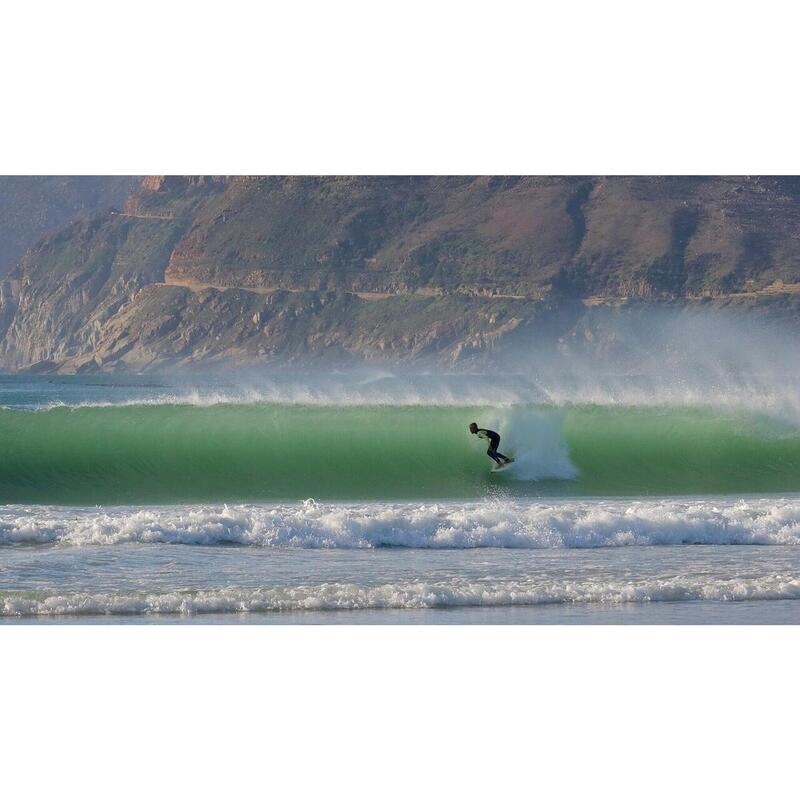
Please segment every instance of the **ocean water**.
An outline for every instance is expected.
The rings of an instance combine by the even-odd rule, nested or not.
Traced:
[[[692,398],[594,396],[569,403],[525,386],[503,389],[490,402],[467,376],[396,379],[342,375],[323,383],[283,376],[243,383],[216,377],[189,382],[151,377],[0,377],[0,621],[7,623],[426,623],[794,623],[800,620],[800,430],[793,416],[759,401],[711,405]],[[479,442],[465,430],[472,419],[502,432],[501,450],[518,458],[511,469],[494,475]]]

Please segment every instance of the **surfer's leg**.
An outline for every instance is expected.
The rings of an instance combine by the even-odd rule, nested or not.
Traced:
[[[497,439],[493,439],[490,444],[490,449],[493,453],[492,458],[499,464],[509,464],[514,460],[510,458],[497,451],[500,443],[500,438],[498,437]]]
[[[499,455],[494,447],[490,446],[487,450],[487,455],[495,461],[499,466],[503,463],[498,456]]]

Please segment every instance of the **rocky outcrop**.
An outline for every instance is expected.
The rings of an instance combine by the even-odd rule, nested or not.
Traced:
[[[458,360],[491,348],[534,316],[530,302],[517,301],[512,312],[503,300],[492,306],[477,298],[392,298],[379,302],[365,301],[350,293],[278,291],[266,294],[237,289],[193,291],[184,287],[153,285],[144,287],[105,324],[102,341],[57,366],[67,372],[101,369],[142,371],[176,365],[248,363],[278,360],[285,362],[376,360],[406,361],[422,358]]]
[[[593,308],[629,302],[704,303],[764,308],[791,318],[800,289],[800,181],[791,178],[247,177],[153,177],[145,178],[121,207],[68,225],[33,248],[0,286],[0,367],[7,369],[151,369],[171,365],[319,359],[459,360],[482,357],[526,337],[556,348],[575,339],[575,331],[592,331]]]
[[[164,264],[180,231],[173,222],[131,219],[112,214],[74,223],[59,234],[44,241],[24,258],[8,283],[18,286],[18,290],[0,295],[0,319],[8,320],[0,344],[0,364],[7,369],[29,368],[40,362],[60,362],[80,354],[92,352],[101,345],[108,323],[141,288],[163,279]]]

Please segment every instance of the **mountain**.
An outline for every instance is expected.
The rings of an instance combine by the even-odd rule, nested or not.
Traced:
[[[39,241],[0,285],[0,367],[10,370],[143,370],[163,367],[315,359],[432,359],[449,362],[481,357],[522,339],[561,344],[579,331],[586,342],[610,312],[639,304],[678,307],[707,305],[745,310],[793,321],[800,296],[800,179],[773,177],[292,177],[156,176],[144,178],[120,207],[77,219]]]
[[[128,176],[0,176],[0,277],[4,276],[14,267],[25,252],[45,235],[82,216],[121,205],[136,185],[138,179]]]

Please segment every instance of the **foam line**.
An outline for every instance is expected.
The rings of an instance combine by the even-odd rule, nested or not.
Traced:
[[[331,611],[366,609],[408,609],[593,604],[617,605],[624,603],[709,601],[725,602],[800,599],[800,581],[796,577],[774,574],[755,578],[714,579],[698,577],[604,582],[596,580],[549,582],[519,580],[478,582],[454,579],[448,581],[389,583],[376,586],[365,586],[348,583],[332,583],[263,589],[227,589],[154,593],[58,593],[0,592],[0,616],[127,615]]]
[[[420,548],[579,548],[691,544],[800,545],[800,501],[799,497],[752,500],[570,500],[546,502],[521,500],[471,503],[392,503],[322,504],[311,501],[293,504],[91,509],[8,506],[0,509],[0,545],[53,544],[78,547],[138,543],[186,545],[236,545],[266,548],[373,548],[386,546]]]

